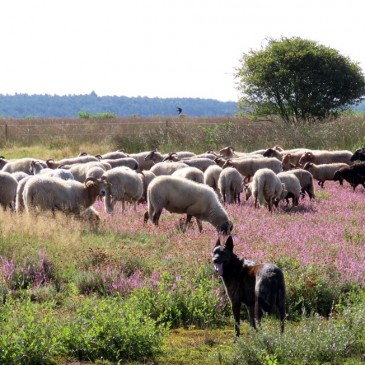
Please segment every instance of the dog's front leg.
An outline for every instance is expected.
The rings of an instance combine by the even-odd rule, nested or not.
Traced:
[[[241,303],[239,302],[235,303],[232,303],[232,308],[234,319],[234,326],[235,336],[238,337],[240,336],[240,330],[239,326],[240,322],[240,313]]]

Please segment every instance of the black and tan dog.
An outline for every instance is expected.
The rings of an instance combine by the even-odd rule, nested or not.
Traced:
[[[241,303],[245,304],[247,308],[249,317],[250,325],[256,329],[256,323],[259,324],[262,316],[265,312],[271,313],[275,307],[278,309],[278,316],[281,321],[281,332],[284,332],[285,314],[285,283],[283,273],[276,265],[268,263],[262,264],[256,264],[252,262],[241,259],[233,252],[233,238],[229,236],[224,246],[221,245],[219,237],[213,250],[212,259],[216,271],[222,277],[227,294],[231,302],[234,319],[234,328],[237,338],[240,334],[239,328]]]

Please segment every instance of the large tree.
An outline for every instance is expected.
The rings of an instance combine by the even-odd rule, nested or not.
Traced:
[[[241,106],[248,108],[254,117],[265,117],[280,116],[286,123],[313,122],[336,116],[340,112],[361,101],[365,91],[365,81],[363,73],[358,63],[353,62],[347,57],[342,56],[337,50],[321,45],[314,41],[302,39],[298,37],[290,38],[283,37],[279,40],[269,39],[267,46],[257,51],[252,50],[241,57],[240,62],[241,67],[237,68],[238,89],[242,92]]]

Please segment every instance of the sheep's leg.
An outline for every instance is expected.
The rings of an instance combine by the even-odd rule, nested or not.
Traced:
[[[182,228],[182,231],[185,232],[187,228],[187,226],[191,223],[192,215],[187,214],[187,216],[184,224]]]
[[[144,214],[144,223],[147,223],[149,219],[149,215],[147,210]]]
[[[255,316],[255,310],[254,306],[249,306],[248,308],[247,306],[249,320],[250,324],[250,326],[254,329],[256,329]]]
[[[161,214],[161,211],[154,213],[153,218],[153,220],[152,218],[154,224],[157,226],[158,226],[159,219]]]
[[[202,223],[197,217],[196,219],[199,231],[200,232],[202,232]]]

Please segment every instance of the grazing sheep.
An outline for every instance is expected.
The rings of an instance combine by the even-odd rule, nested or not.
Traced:
[[[222,171],[221,167],[217,165],[210,165],[204,172],[204,184],[205,184],[211,187],[215,191],[219,194],[218,186],[218,182],[219,176]]]
[[[228,168],[224,168],[220,174],[218,182],[218,187],[220,195],[224,203],[230,204],[233,203],[240,203],[240,194],[243,190],[243,180],[242,176],[235,168],[231,167],[226,167]]]
[[[279,178],[271,169],[267,168],[263,168],[255,172],[252,181],[250,185],[250,190],[255,199],[255,207],[264,206],[268,207],[269,212],[272,212],[272,207],[273,203],[276,199],[280,199],[285,198],[286,194],[285,186],[281,182]],[[246,197],[247,200],[247,194]]]
[[[352,186],[354,192],[356,188],[356,187],[361,184],[365,189],[365,163],[359,163],[350,166],[346,166],[341,168],[337,171],[335,173],[333,179],[334,181],[338,181],[345,180]]]
[[[235,335],[237,338],[240,334],[239,322],[240,324],[240,312],[241,304],[245,304],[247,308],[250,324],[252,328],[256,329],[256,323],[259,324],[264,312],[272,312],[275,307],[278,309],[278,315],[281,322],[280,328],[282,333],[284,332],[285,322],[285,300],[286,295],[285,282],[283,273],[277,265],[269,263],[261,264],[248,263],[245,259],[240,259],[233,251],[234,247],[232,237],[229,235],[224,246],[221,245],[219,237],[212,253],[212,260],[216,271],[222,278],[226,291],[231,303],[235,323],[234,324]]]
[[[241,174],[241,175],[245,177],[244,180],[246,182],[250,181],[250,178],[259,170],[265,168],[272,170],[274,173],[278,173],[282,171],[282,163],[275,158],[271,158],[263,157],[261,158],[251,158],[232,160],[227,160],[223,166],[223,169],[229,166],[237,169]]]
[[[79,164],[75,164],[71,166],[69,170],[72,174],[73,175],[75,180],[80,182],[84,182],[88,173],[88,170],[95,167],[99,167],[105,170],[110,170],[111,166],[107,163],[103,161],[93,161]]]
[[[118,151],[109,152],[102,155],[97,155],[96,157],[99,159],[119,159],[124,158],[129,156],[122,150],[116,150]]]
[[[25,186],[29,179],[36,177],[33,175],[26,175],[28,176],[24,178],[18,182],[17,190],[16,191],[15,206],[15,210],[17,213],[21,213],[25,210],[25,206],[23,197],[23,193]]]
[[[175,171],[178,169],[183,168],[188,166],[188,165],[182,162],[171,162],[165,161],[167,162],[160,162],[155,164],[150,170],[152,172],[157,176],[164,175],[170,175]]]
[[[80,216],[81,213],[95,203],[97,197],[103,197],[109,184],[105,179],[99,179],[89,178],[83,183],[73,180],[64,180],[57,178],[38,175],[28,180],[24,187],[23,196],[25,209],[28,213],[33,212],[37,212],[50,211],[54,214],[57,210],[69,215]]]
[[[300,183],[301,187],[302,197],[304,198],[306,192],[311,200],[315,198],[315,196],[313,178],[312,174],[308,171],[301,168],[297,168],[299,169],[293,169],[288,171],[284,171],[279,174],[282,174],[287,173],[294,174],[298,179]]]
[[[105,208],[106,212],[109,213],[113,212],[115,205],[117,201],[122,201],[122,211],[125,212],[125,201],[130,202],[134,204],[134,210],[136,210],[136,206],[138,201],[142,198],[143,192],[143,182],[141,176],[135,171],[125,167],[117,167],[112,169],[105,172],[103,176],[110,184],[107,190],[107,193],[104,200]]]
[[[95,161],[100,161],[97,157],[89,155],[84,155],[72,158],[68,158],[62,159],[58,161],[54,161],[53,159],[48,159],[46,162],[47,166],[44,166],[52,169],[55,169],[61,166],[68,165],[70,165],[84,163]]]
[[[285,188],[287,192],[285,198],[288,206],[290,197],[292,200],[292,206],[298,206],[299,200],[300,195],[301,197],[302,191],[302,190],[300,182],[296,175],[286,172],[282,172],[277,174],[282,184],[284,184]],[[275,204],[277,207],[280,200],[276,198]]]
[[[352,162],[357,161],[365,161],[365,148],[360,148],[355,151],[351,157],[351,159],[350,159]]]
[[[34,161],[38,161],[45,167],[47,167],[45,162],[43,161],[37,160],[33,158],[21,158],[19,159],[11,160],[7,161],[7,162],[2,169],[2,171],[11,173],[18,172],[24,172],[28,174],[29,174],[30,167],[32,162]]]
[[[83,221],[87,222],[90,226],[91,228],[96,229],[99,227],[100,223],[100,216],[96,209],[93,207],[91,206],[81,212],[79,217],[76,218],[78,218],[82,221]]]
[[[183,168],[179,169],[174,172],[173,172],[172,176],[182,177],[198,183],[204,183],[204,173],[199,169],[196,167],[188,166]]]
[[[112,167],[110,168],[119,167],[128,167],[132,169],[133,170],[137,170],[139,169],[139,165],[136,159],[135,159],[131,157],[123,157],[125,158],[113,159],[103,159],[99,161],[104,162],[105,162],[109,164]]]
[[[144,170],[142,171],[138,171],[138,173],[142,179],[143,183],[143,192],[142,196],[139,201],[139,203],[146,203],[147,201],[147,191],[148,187],[151,182],[156,176],[152,171],[148,170]]]
[[[336,171],[343,167],[349,166],[348,164],[344,163],[338,163],[322,164],[318,165],[310,162],[305,163],[305,164],[303,168],[311,173],[314,179],[318,180],[318,185],[322,188],[324,188],[324,184],[326,180],[333,180]],[[342,184],[343,186],[343,181],[340,177],[339,181],[341,186]]]
[[[351,166],[352,162],[351,159],[352,155],[353,155],[351,151],[344,150],[342,151],[329,151],[322,150],[318,151],[312,151],[303,153],[303,154],[299,160],[299,165],[304,166],[307,162],[311,162],[317,165],[325,164],[338,163],[345,163]]]
[[[18,182],[11,173],[2,171],[0,171],[0,204],[5,212],[9,207],[12,211],[15,210],[15,201]]]
[[[129,154],[129,157],[134,158],[138,163],[140,171],[141,170],[150,170],[153,165],[155,164],[154,161],[150,160],[147,160],[146,162],[145,158],[152,152],[150,151],[146,151],[144,152]]]
[[[45,167],[38,161],[33,161],[31,164],[29,172],[32,175],[43,174],[41,175],[52,177],[56,177],[60,178],[64,180],[68,180],[69,179],[74,180],[74,177],[71,171],[61,168],[53,169],[46,167]]]
[[[164,208],[172,213],[188,214],[183,229],[184,231],[194,216],[197,220],[198,226],[200,233],[202,230],[202,225],[201,221],[207,221],[216,228],[218,232],[221,232],[227,235],[231,232],[233,225],[229,220],[226,212],[213,189],[203,184],[196,183],[186,179],[170,176],[157,176],[150,184],[147,191],[148,210],[145,214],[144,219],[145,223],[150,219],[157,227],[161,213]]]

